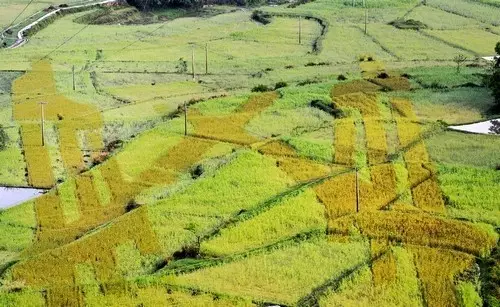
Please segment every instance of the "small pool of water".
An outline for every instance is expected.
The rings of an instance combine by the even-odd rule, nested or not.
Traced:
[[[481,134],[494,134],[490,129],[493,125],[492,121],[494,121],[495,120],[490,120],[488,121],[480,122],[472,124],[463,125],[455,126],[449,126],[450,129],[454,130],[467,132]],[[495,119],[498,121],[500,121],[500,119]]]
[[[0,187],[0,209],[3,209],[15,206],[31,199],[33,199],[39,196],[45,192],[44,190],[28,188],[20,188]]]

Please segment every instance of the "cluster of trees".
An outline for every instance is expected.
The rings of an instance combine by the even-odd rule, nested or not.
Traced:
[[[263,4],[267,3],[267,0],[126,0],[129,5],[133,6],[142,11],[145,11],[160,8],[198,8],[207,5],[217,4],[222,5],[254,6]]]

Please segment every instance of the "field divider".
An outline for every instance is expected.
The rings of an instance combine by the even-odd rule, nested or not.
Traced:
[[[369,34],[365,34],[364,30],[358,26],[352,26],[352,28],[354,28],[360,31],[361,32],[369,38],[384,51],[391,56],[395,58],[396,58],[397,61],[403,61],[403,58],[402,58],[397,55],[387,47],[384,45],[377,39],[373,36],[368,33]]]

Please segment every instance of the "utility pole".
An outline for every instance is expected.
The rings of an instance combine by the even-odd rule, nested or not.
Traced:
[[[205,48],[205,67],[206,71],[205,74],[208,75],[208,43],[206,43]]]
[[[72,73],[73,87],[73,91],[75,91],[75,67],[73,64],[72,69]]]
[[[299,45],[301,45],[302,39],[302,18],[303,17],[299,16]]]
[[[194,64],[195,58],[195,49],[194,51],[195,46],[193,44],[192,51],[192,73],[193,81],[195,81],[195,62]]]
[[[366,36],[367,34],[367,22],[368,16],[367,9],[365,6],[365,25],[364,30]]]
[[[184,104],[184,124],[185,132],[185,136],[187,136],[187,106],[185,101]]]
[[[359,179],[358,168],[356,167],[356,198],[356,212],[359,212],[359,201],[360,197],[359,192]]]
[[[41,142],[42,146],[45,146],[44,135],[44,129],[45,131],[44,124],[45,120],[44,109],[44,105],[48,104],[45,102],[39,102],[39,103],[41,107]]]

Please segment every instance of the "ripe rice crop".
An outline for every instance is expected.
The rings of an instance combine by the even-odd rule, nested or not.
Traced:
[[[368,160],[369,164],[376,164],[385,162],[387,159],[388,148],[386,134],[385,126],[383,121],[375,119],[364,119],[364,124],[366,136],[366,141]]]
[[[337,163],[347,165],[353,165],[354,161],[354,156],[356,145],[356,129],[354,120],[349,118],[345,119],[338,119],[334,121],[335,126],[334,130],[335,162]]]
[[[40,61],[32,65],[32,70],[16,80],[14,82],[12,86],[13,114],[14,119],[18,121],[38,121],[40,117],[40,109],[39,102],[42,101],[46,103],[44,107],[45,119],[49,121],[57,121],[58,124],[60,149],[65,168],[71,173],[76,174],[84,168],[80,143],[77,137],[80,130],[88,130],[87,134],[91,148],[102,148],[102,139],[100,132],[102,125],[101,115],[98,109],[94,106],[76,103],[57,93],[54,77],[50,63],[46,61]],[[33,172],[28,169],[29,173]]]
[[[411,103],[409,100],[401,98],[392,98],[391,100],[391,104],[395,112],[395,116],[398,117],[402,117],[407,118],[412,120],[416,120],[417,119],[415,114]]]
[[[380,114],[378,104],[378,95],[375,93],[369,93],[359,92],[357,93],[347,94],[339,96],[333,96],[333,102],[341,108],[351,108],[359,110],[363,117],[370,116],[379,116]]]
[[[52,170],[51,162],[48,151],[46,147],[41,146],[41,127],[39,124],[23,123],[21,126],[21,139],[23,143],[23,148],[28,170],[28,181],[30,185],[37,187],[43,187],[47,188],[52,186],[55,182],[54,176]]]
[[[144,210],[140,209],[121,218],[109,226],[73,244],[46,252],[17,264],[12,271],[12,275],[15,280],[22,280],[28,285],[40,287],[49,287],[48,300],[58,306],[68,300],[71,304],[79,300],[71,286],[75,281],[75,273],[76,265],[85,263],[92,265],[97,281],[103,282],[122,278],[115,269],[116,265],[115,249],[121,244],[132,241],[142,256],[158,252],[158,245]]]
[[[175,179],[179,172],[187,169],[193,164],[201,159],[205,153],[214,145],[214,141],[203,140],[188,137],[182,140],[171,148],[165,155],[160,157],[154,164],[142,173],[139,178],[141,182],[151,184],[169,184],[175,181]]]
[[[329,221],[335,220],[336,218],[356,212],[356,181],[354,173],[349,173],[347,174],[343,174],[330,179],[315,187],[314,190],[318,198],[324,205],[326,209],[326,215]]]
[[[279,157],[277,160],[277,166],[281,169],[288,175],[296,181],[301,182],[325,176],[331,172],[331,168],[323,164],[317,163],[312,161],[299,158],[283,157]]]
[[[344,95],[356,93],[370,93],[378,91],[382,88],[381,87],[368,81],[364,80],[356,80],[343,83],[335,84],[331,91],[331,97],[333,98]]]
[[[466,270],[472,267],[475,262],[474,256],[459,252],[441,249],[417,247],[411,249],[415,256],[415,261],[417,265],[417,272],[423,286],[423,292],[426,305],[430,307],[453,306],[459,305],[456,296],[455,281],[455,277]]]
[[[369,80],[372,82],[384,88],[391,89],[389,90],[396,91],[407,91],[411,90],[411,84],[408,79],[400,76],[392,76],[388,78],[376,78]]]
[[[375,257],[380,254],[386,252],[382,257],[373,262],[371,266],[372,276],[375,287],[383,287],[389,285],[397,281],[397,264],[395,256],[388,243],[375,240],[371,240],[371,249],[372,257]]]
[[[189,121],[192,123],[195,129],[195,134],[204,137],[234,142],[240,144],[249,144],[257,142],[257,138],[247,133],[244,127],[253,117],[271,105],[278,97],[276,92],[269,92],[249,97],[248,101],[236,110],[236,112],[228,115],[220,116],[203,116],[196,110],[192,110],[188,116]]]
[[[281,141],[272,141],[265,144],[257,149],[260,153],[278,156],[292,157],[296,157],[297,155],[296,151],[289,145]]]
[[[329,224],[329,231],[333,234],[349,235],[354,227],[363,235],[373,239],[377,239],[384,240],[435,247],[448,248],[471,253],[479,256],[488,254],[491,249],[496,245],[496,238],[492,231],[488,231],[471,223],[455,220],[450,220],[425,214],[410,213],[410,214],[392,211],[375,211],[373,212],[362,212],[356,215],[352,215],[340,218]]]
[[[319,306],[323,307],[336,306],[360,306],[364,307],[375,306],[394,306],[419,307],[424,305],[421,298],[421,293],[412,254],[402,247],[389,247],[389,255],[385,255],[371,264],[372,270],[370,269],[370,265],[366,265],[361,268],[341,281],[338,287],[334,290],[330,290],[320,297]],[[389,272],[380,271],[376,267],[382,264]],[[386,259],[390,259],[390,270],[384,262]],[[372,272],[374,268],[376,271]]]
[[[443,200],[441,191],[436,178],[432,177],[426,180],[419,185],[412,189],[413,199],[416,207],[420,208],[425,211],[438,212],[444,213],[446,209],[445,210],[445,205]]]
[[[381,164],[369,168],[371,177],[371,182],[360,180],[359,193],[360,200],[359,201],[359,211],[377,210],[382,208],[397,197],[396,190],[396,176],[393,164]]]

